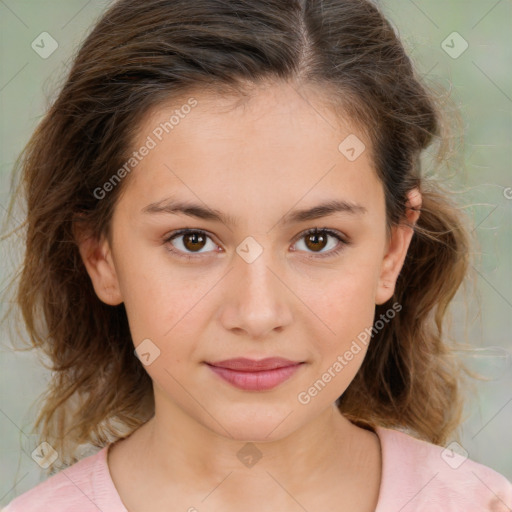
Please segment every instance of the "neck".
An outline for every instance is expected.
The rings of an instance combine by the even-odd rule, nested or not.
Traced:
[[[335,475],[339,478],[349,480],[353,476],[354,462],[354,449],[361,443],[353,442],[361,430],[343,417],[334,404],[311,421],[286,437],[268,441],[253,442],[221,435],[205,427],[178,408],[163,409],[156,400],[155,415],[144,427],[144,453],[163,482],[203,482],[205,488],[213,489],[229,475],[229,479],[218,490],[218,494],[224,494],[232,500],[235,492],[242,486],[245,496],[261,496],[262,490],[269,487],[269,474],[293,495],[303,489],[305,478],[310,484],[316,477],[320,486],[326,475]],[[364,449],[358,455],[364,457]]]

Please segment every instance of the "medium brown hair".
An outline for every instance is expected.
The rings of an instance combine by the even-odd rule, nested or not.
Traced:
[[[443,444],[461,421],[460,370],[442,330],[448,305],[463,281],[468,267],[469,235],[460,211],[436,183],[421,176],[420,154],[435,140],[439,141],[438,165],[443,157],[442,110],[436,106],[436,95],[421,81],[392,26],[371,2],[364,0],[118,0],[105,12],[79,49],[65,83],[21,155],[15,168],[20,170],[20,194],[26,203],[24,257],[15,296],[32,346],[39,349],[50,359],[52,374],[36,424],[41,441],[49,441],[66,464],[75,462],[77,446],[88,443],[98,447],[129,434],[153,415],[152,381],[134,352],[124,305],[108,306],[97,298],[77,248],[74,226],[81,226],[97,237],[109,232],[113,210],[129,175],[101,200],[94,194],[129,157],[136,132],[145,114],[160,104],[200,90],[241,94],[266,80],[312,86],[333,109],[357,123],[369,137],[373,162],[384,189],[387,228],[405,220],[407,192],[418,186],[424,198],[419,219],[394,295],[388,303],[376,307],[376,318],[396,302],[403,306],[399,314],[373,337],[360,371],[337,403],[340,410],[355,423],[407,429],[420,438]]]

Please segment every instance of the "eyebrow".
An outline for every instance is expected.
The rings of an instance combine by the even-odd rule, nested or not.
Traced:
[[[181,213],[185,215],[205,220],[216,221],[235,226],[238,224],[235,217],[201,205],[185,201],[180,201],[169,198],[156,202],[152,203],[143,208],[142,212],[146,214],[160,214],[164,213],[177,215]],[[344,213],[352,215],[361,215],[367,213],[367,209],[363,206],[346,200],[332,200],[320,204],[311,208],[290,211],[282,217],[279,223],[285,225],[312,220],[332,215],[336,213]]]

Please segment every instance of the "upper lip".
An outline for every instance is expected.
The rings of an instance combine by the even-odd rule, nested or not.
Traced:
[[[271,357],[258,360],[243,358],[237,358],[207,363],[212,366],[241,371],[253,371],[251,372],[269,370],[300,364],[300,361],[294,361],[278,357]]]

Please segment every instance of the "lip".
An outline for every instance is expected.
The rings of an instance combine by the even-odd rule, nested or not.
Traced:
[[[268,390],[274,388],[291,377],[300,367],[303,363],[286,359],[273,357],[259,360],[255,360],[243,358],[230,359],[206,364],[213,372],[235,387],[245,390],[260,391]]]
[[[269,370],[286,367],[298,364],[300,364],[300,361],[294,361],[278,357],[271,357],[258,360],[245,358],[237,358],[207,363],[212,366],[246,372],[251,372]]]

